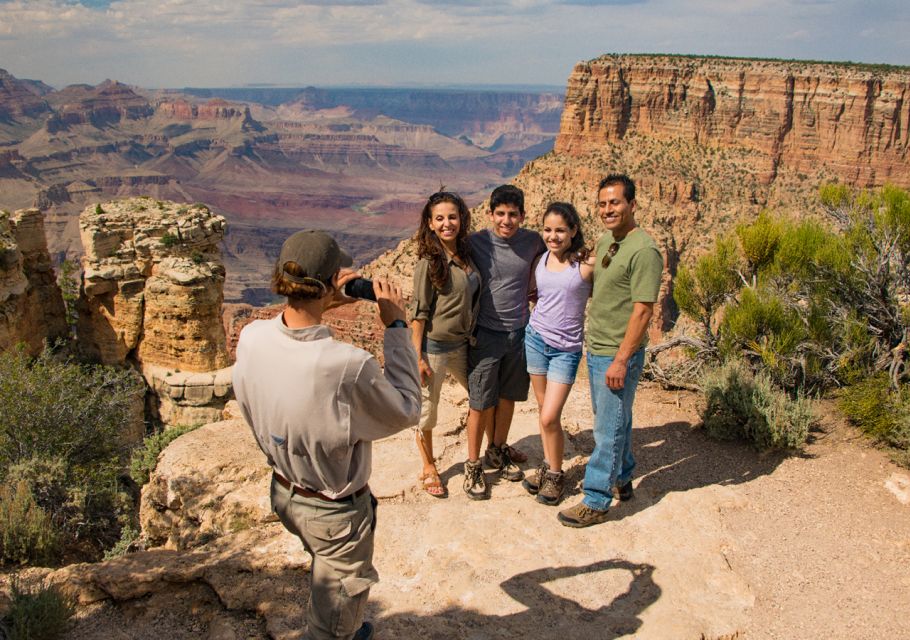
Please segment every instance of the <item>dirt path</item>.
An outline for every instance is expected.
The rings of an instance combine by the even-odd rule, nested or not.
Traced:
[[[612,509],[608,523],[580,530],[564,528],[555,519],[557,509],[538,504],[516,483],[495,484],[489,501],[472,503],[461,491],[461,467],[465,446],[460,420],[466,408],[460,390],[451,387],[436,442],[450,498],[438,501],[416,488],[417,456],[410,431],[376,445],[372,486],[381,501],[375,558],[382,580],[372,591],[368,614],[377,624],[377,639],[464,639],[552,637],[599,638],[910,638],[910,474],[897,468],[845,425],[825,422],[802,457],[757,454],[740,444],[713,442],[693,426],[697,420],[693,397],[644,386],[636,401],[635,451],[638,462],[635,499]],[[253,638],[299,638],[308,560],[297,541],[269,520],[265,497],[263,462],[241,422],[231,420],[183,436],[167,449],[158,467],[178,509],[168,517],[182,518],[188,531],[218,521],[217,505],[231,505],[234,521],[254,524],[220,528],[223,535],[190,551],[151,550],[101,565],[68,568],[50,577],[77,586],[84,599],[99,601],[83,608],[70,639]],[[586,384],[580,383],[566,409],[566,467],[571,493],[564,504],[576,502],[586,456],[593,446]],[[537,462],[541,454],[534,407],[527,403],[518,406],[511,440]],[[179,494],[190,486],[208,488],[212,495]]]

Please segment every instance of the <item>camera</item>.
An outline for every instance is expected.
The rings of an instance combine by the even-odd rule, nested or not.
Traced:
[[[345,295],[352,298],[363,299],[376,302],[376,297],[373,288],[373,281],[363,278],[356,278],[346,283],[344,290]]]

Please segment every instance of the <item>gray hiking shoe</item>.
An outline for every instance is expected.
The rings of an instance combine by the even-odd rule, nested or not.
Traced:
[[[608,514],[608,510],[597,510],[589,507],[580,501],[577,505],[558,513],[557,517],[561,524],[565,526],[577,528],[585,527],[605,522]]]
[[[544,460],[531,474],[526,476],[522,482],[522,485],[530,495],[537,495],[544,475],[549,469],[548,463]]]
[[[562,471],[556,472],[546,471],[543,475],[536,500],[541,503],[550,506],[556,505],[561,499],[563,494],[565,477]]]
[[[507,446],[500,447],[492,444],[487,447],[484,457],[484,462],[491,468],[497,471],[499,476],[504,479],[514,482],[520,481],[524,478],[524,474],[517,464],[512,461]]]
[[[463,488],[468,497],[473,500],[480,500],[488,498],[487,485],[480,460],[472,462],[468,459],[464,464],[464,473]]]

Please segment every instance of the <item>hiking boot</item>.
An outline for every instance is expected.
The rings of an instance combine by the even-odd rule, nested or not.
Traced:
[[[618,484],[613,493],[618,497],[618,500],[624,502],[630,500],[633,496],[634,492],[631,480],[626,483],[620,486]]]
[[[561,499],[563,493],[565,476],[563,471],[555,472],[547,471],[543,474],[536,500],[541,503],[550,506],[556,505]]]
[[[369,622],[365,621],[354,635],[352,640],[371,640],[374,636],[373,629],[373,625]]]
[[[463,488],[468,497],[473,500],[481,500],[487,498],[487,485],[480,460],[474,461],[467,460],[464,464],[464,473]]]
[[[512,461],[510,455],[506,446],[501,447],[490,444],[485,452],[484,461],[488,466],[498,472],[499,477],[514,482],[520,481],[524,478],[524,474],[520,468]]]
[[[544,475],[549,469],[548,463],[544,460],[537,469],[534,470],[531,474],[526,476],[522,482],[522,485],[530,495],[537,495]]]
[[[558,513],[557,517],[561,524],[565,526],[577,528],[585,527],[605,522],[607,519],[608,510],[598,510],[590,508],[581,501],[576,505]]]

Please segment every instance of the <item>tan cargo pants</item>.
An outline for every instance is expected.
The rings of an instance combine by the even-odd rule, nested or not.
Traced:
[[[313,558],[311,566],[311,592],[307,615],[307,630],[304,639],[317,640],[342,638],[349,640],[361,626],[370,587],[378,581],[378,574],[372,563],[374,543],[373,532],[375,526],[373,497],[369,491],[351,500],[336,502],[296,495],[272,479],[271,487],[272,507],[286,529],[299,537]]]

